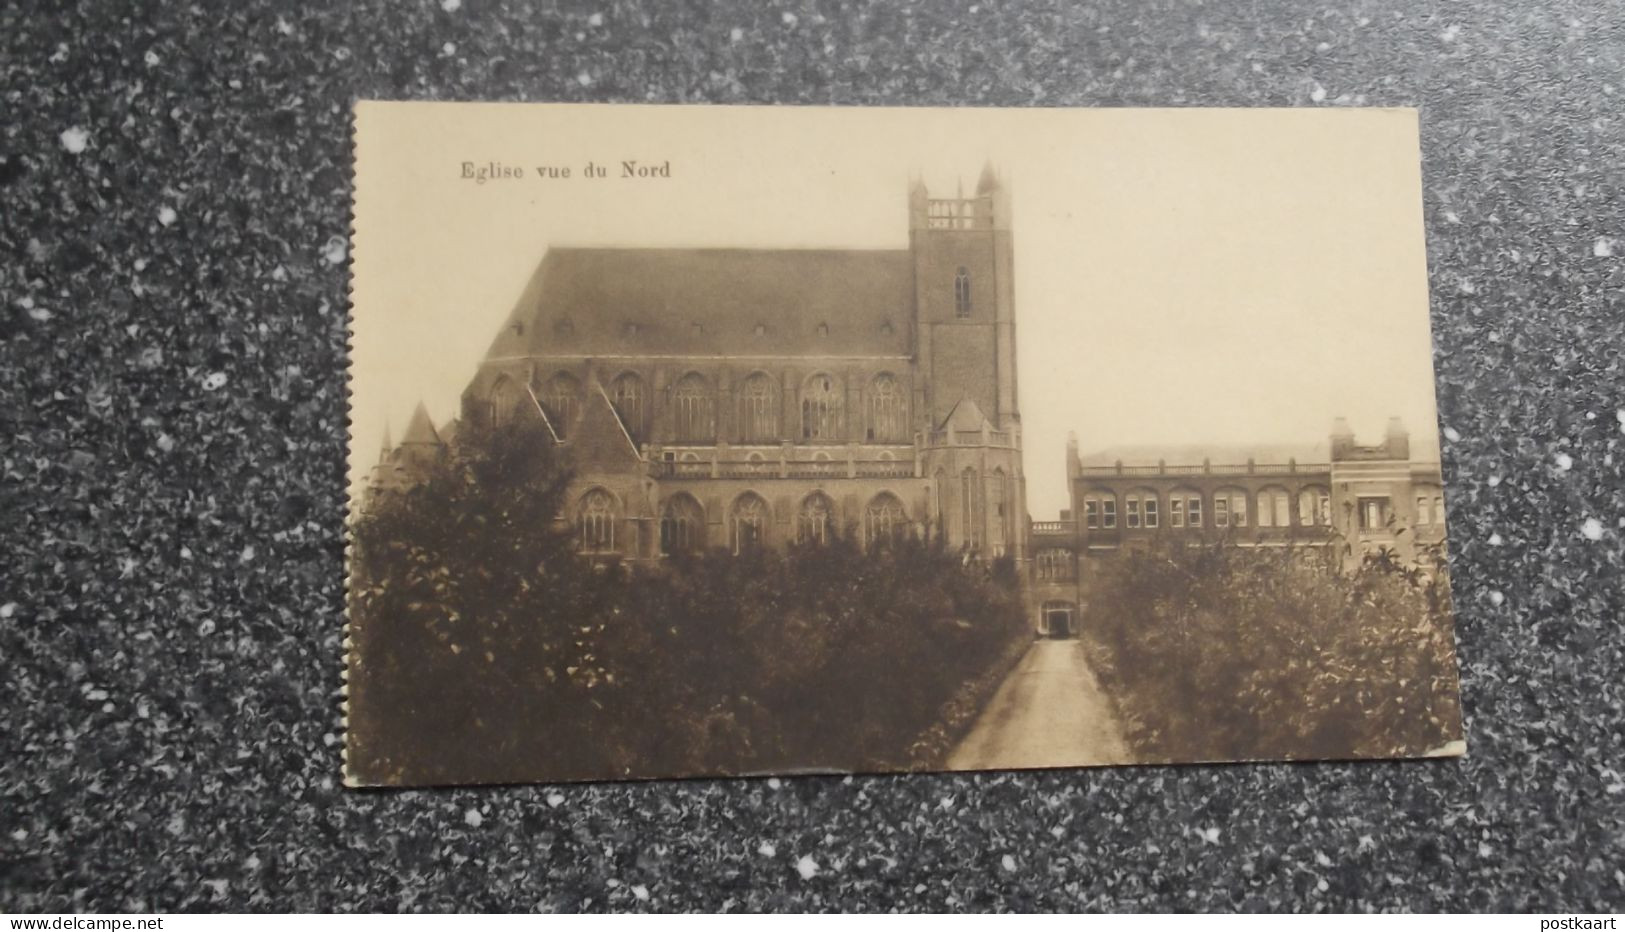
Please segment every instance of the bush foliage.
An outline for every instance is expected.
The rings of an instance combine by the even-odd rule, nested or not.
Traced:
[[[349,765],[367,783],[434,783],[585,779],[798,770],[898,769],[926,765],[910,752],[914,738],[936,723],[946,702],[1030,637],[1013,569],[967,563],[937,543],[908,538],[865,550],[846,533],[824,544],[734,556],[720,550],[666,561],[655,570],[589,562],[574,552],[572,533],[560,524],[569,476],[544,430],[523,424],[496,436],[471,425],[421,486],[384,500],[354,526],[350,611],[357,661],[351,670]]]
[[[1083,623],[1103,685],[1117,700],[1129,740],[1144,760],[1310,759],[1415,755],[1459,738],[1461,725],[1448,585],[1442,565],[1429,572],[1400,564],[1388,551],[1368,558],[1354,573],[1341,572],[1324,551],[1236,547],[1226,541],[1197,546],[1164,545],[1126,556],[1107,568],[1095,584]]]

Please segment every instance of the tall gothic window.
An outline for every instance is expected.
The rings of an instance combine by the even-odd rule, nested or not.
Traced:
[[[991,498],[990,519],[992,523],[990,538],[993,550],[995,556],[1002,556],[1007,539],[1007,484],[1005,474],[1002,469],[996,469],[991,480]]]
[[[827,543],[831,536],[835,508],[829,498],[822,493],[814,492],[806,497],[802,503],[798,516],[797,527],[797,537],[800,542],[821,545]]]
[[[705,379],[696,373],[691,373],[679,381],[673,392],[672,397],[675,439],[679,442],[710,442],[715,437],[712,425],[709,387]]]
[[[579,518],[581,551],[589,553],[612,552],[615,548],[614,529],[614,502],[610,494],[601,489],[594,489],[583,496]]]
[[[907,438],[906,407],[904,395],[901,387],[892,375],[883,373],[875,378],[871,386],[870,399],[870,421],[867,439],[878,442],[899,442]]]
[[[768,374],[758,372],[746,379],[740,392],[740,429],[742,443],[770,443],[779,440],[778,407],[774,381]]]
[[[617,377],[611,385],[610,398],[613,405],[627,429],[635,439],[641,439],[643,433],[646,401],[643,381],[637,374],[628,372]]]
[[[935,534],[942,539],[946,539],[946,529],[944,523],[946,518],[945,497],[945,489],[948,479],[948,475],[945,470],[939,468],[934,475],[932,494],[932,519],[934,523]]]
[[[980,478],[974,469],[966,468],[961,475],[961,525],[964,541],[973,545],[979,545],[981,541],[980,502]]]
[[[580,385],[573,376],[565,373],[558,373],[545,386],[541,401],[557,435],[561,440],[566,438],[580,410]]]
[[[872,545],[883,541],[894,540],[905,532],[907,525],[906,513],[900,501],[891,493],[881,493],[871,500],[865,512],[865,538]]]
[[[685,494],[677,494],[668,501],[662,514],[660,533],[661,553],[667,555],[695,552],[703,548],[704,521],[700,506],[693,498]]]
[[[970,278],[966,267],[960,265],[954,279],[955,311],[956,318],[965,319],[970,318],[972,308],[971,301]]]
[[[839,440],[842,405],[839,387],[830,375],[819,373],[807,381],[802,398],[802,438],[808,440]]]
[[[735,501],[730,517],[730,542],[733,553],[737,555],[758,550],[766,544],[768,513],[766,504],[757,494],[746,492]]]
[[[500,376],[493,385],[490,394],[490,403],[491,421],[494,426],[502,426],[512,421],[518,412],[521,399],[520,389],[506,376]]]

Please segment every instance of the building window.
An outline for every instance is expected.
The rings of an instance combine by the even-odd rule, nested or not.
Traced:
[[[661,552],[665,555],[696,552],[703,546],[703,517],[698,503],[688,495],[678,494],[669,500],[662,514],[660,533]]]
[[[826,374],[818,374],[809,379],[804,389],[802,399],[802,435],[804,440],[839,440],[842,407],[840,392],[833,378]]]
[[[1187,496],[1187,513],[1188,527],[1199,528],[1203,526],[1203,505],[1202,498],[1198,495]]]
[[[1298,515],[1300,526],[1325,526],[1330,524],[1330,495],[1327,490],[1318,488],[1307,488],[1300,491],[1298,498]]]
[[[758,372],[746,379],[740,394],[740,426],[742,443],[763,443],[774,442],[779,438],[778,409],[774,380],[766,374]]]
[[[1185,528],[1185,501],[1183,497],[1171,494],[1169,502],[1169,512],[1170,526],[1174,528]]]
[[[1115,496],[1109,496],[1101,499],[1102,513],[1102,529],[1114,529],[1117,525],[1117,505]]]
[[[1289,513],[1289,500],[1286,491],[1281,489],[1267,489],[1259,492],[1257,496],[1257,524],[1261,527],[1286,527],[1290,524]]]
[[[1390,499],[1386,497],[1361,497],[1359,501],[1360,526],[1362,530],[1379,530],[1387,527],[1388,519],[1391,508]]]
[[[492,388],[490,396],[491,423],[495,426],[503,426],[513,421],[519,408],[520,392],[516,385],[506,375],[497,379]]]
[[[821,337],[826,337],[829,333],[829,327],[827,323],[822,323],[822,322],[817,325],[817,335]]]
[[[1242,489],[1221,489],[1214,493],[1214,526],[1222,528],[1227,527],[1244,527],[1247,523],[1247,494]]]
[[[798,517],[797,538],[801,543],[822,545],[828,542],[831,533],[834,511],[833,505],[828,497],[820,493],[813,493],[803,501]]]
[[[614,517],[614,503],[612,498],[605,490],[595,489],[583,497],[580,512],[580,547],[583,552],[592,553],[609,552],[615,550]]]
[[[961,475],[961,524],[963,540],[974,546],[980,544],[981,530],[979,518],[980,510],[980,479],[974,469],[966,468]]]
[[[1061,549],[1044,549],[1037,554],[1037,572],[1039,580],[1063,580],[1072,578],[1072,564],[1070,551]]]
[[[544,389],[542,403],[552,424],[555,433],[560,440],[566,439],[580,409],[580,385],[573,376],[565,373],[559,373],[550,380]]]
[[[1433,514],[1434,524],[1440,526],[1445,525],[1446,514],[1442,495],[1433,497]]]
[[[1086,528],[1091,529],[1100,529],[1100,503],[1098,499],[1090,497],[1085,499],[1084,505],[1085,523]]]
[[[945,488],[948,476],[944,470],[939,469],[934,476],[932,495],[932,517],[935,523],[936,533],[940,536],[945,535]]]
[[[883,373],[875,378],[871,386],[870,399],[870,422],[868,430],[868,439],[877,442],[899,442],[907,438],[906,410],[904,394],[896,379],[892,375]]]
[[[993,523],[990,536],[994,556],[1003,556],[1008,538],[1007,533],[1008,492],[1006,476],[1002,469],[996,469],[991,480],[992,506],[990,510],[990,516]]]
[[[865,512],[865,538],[871,546],[884,541],[894,540],[903,534],[907,527],[905,511],[900,501],[889,493],[882,493],[871,500]]]
[[[957,270],[954,280],[955,308],[956,319],[968,319],[971,315],[972,306],[971,301],[970,279],[967,269],[961,265]]]
[[[708,385],[700,375],[692,373],[682,379],[673,391],[674,432],[677,442],[708,442],[715,438],[710,415],[711,408]]]
[[[635,439],[641,438],[644,426],[645,394],[642,379],[634,373],[625,373],[615,379],[611,386],[610,397],[613,406],[627,429]]]
[[[765,545],[768,513],[766,503],[754,493],[744,493],[734,504],[730,519],[730,541],[733,553],[737,555],[756,551]]]
[[[1125,503],[1127,514],[1126,526],[1130,528],[1142,528],[1153,529],[1159,527],[1159,499],[1155,492],[1145,490],[1132,492],[1126,496]]]

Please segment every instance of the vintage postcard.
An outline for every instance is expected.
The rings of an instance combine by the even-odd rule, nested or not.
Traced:
[[[1450,756],[1463,753],[1429,329],[1417,116],[1413,110],[1023,110],[361,103],[356,107],[345,780],[352,785],[417,785],[800,773],[1002,769],[1173,762]]]

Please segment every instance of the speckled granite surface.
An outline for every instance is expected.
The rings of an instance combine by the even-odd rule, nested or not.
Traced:
[[[663,5],[380,3],[320,13],[315,6],[87,3],[62,12],[37,2],[0,7],[0,251],[0,464],[0,910],[827,908],[876,909],[1620,909],[1625,899],[1625,756],[1622,751],[1625,476],[1625,11],[1618,2],[1353,2],[1330,6],[1117,0],[1077,8],[999,3],[841,7],[831,1]],[[347,792],[337,786],[345,283],[349,101],[359,96],[462,99],[1036,105],[1421,105],[1433,304],[1471,756],[1458,763],[1162,768],[985,776],[737,781],[387,793]]]

